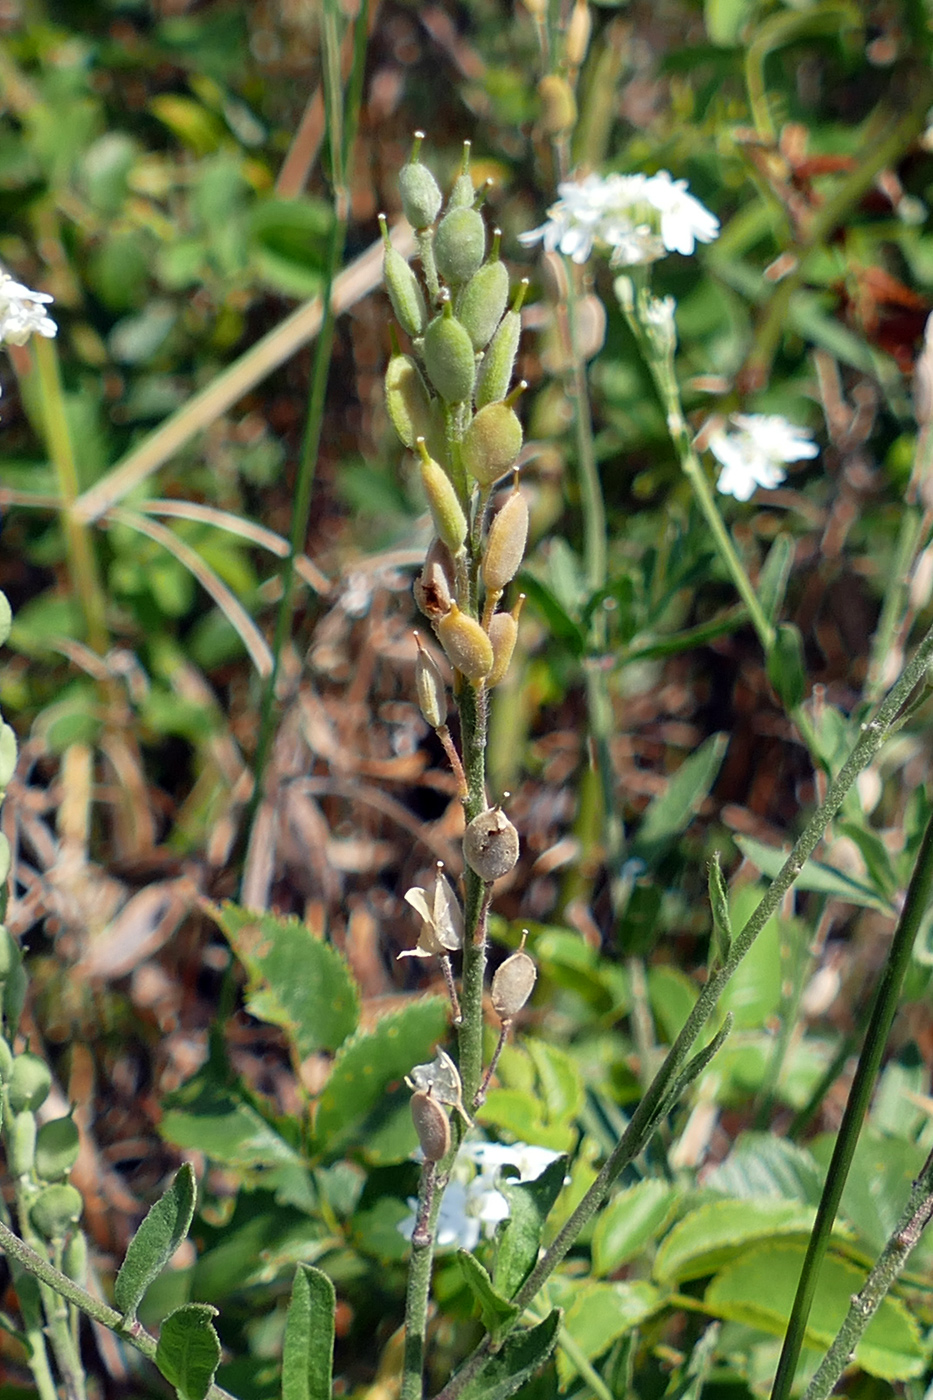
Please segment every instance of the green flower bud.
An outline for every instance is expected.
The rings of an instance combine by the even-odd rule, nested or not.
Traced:
[[[478,409],[490,403],[504,399],[509,389],[520,338],[521,328],[520,308],[528,287],[528,279],[523,279],[512,307],[503,317],[483,357],[477,381],[475,401]]]
[[[62,1266],[63,1272],[71,1279],[83,1287],[86,1286],[88,1275],[88,1251],[87,1238],[82,1230],[75,1230],[70,1237],[63,1253]]]
[[[22,960],[22,955],[17,947],[15,961],[2,985],[2,999],[3,1013],[8,1035],[12,1038],[17,1031],[25,1002],[28,985],[28,978]]]
[[[33,1225],[44,1238],[50,1241],[60,1240],[77,1224],[83,1211],[83,1200],[80,1192],[69,1183],[58,1183],[45,1188],[32,1205],[30,1215]]]
[[[496,612],[489,622],[488,633],[493,650],[493,666],[486,680],[486,689],[491,689],[500,684],[508,672],[518,635],[518,620],[525,597],[522,593],[511,612]]]
[[[34,1168],[37,1127],[35,1115],[28,1110],[14,1115],[6,1135],[7,1166],[12,1176],[17,1177],[31,1175]]]
[[[423,438],[419,438],[416,444],[421,455],[421,478],[428,500],[437,535],[455,556],[463,546],[468,532],[467,520],[453,485],[443,468],[429,456]]]
[[[0,981],[5,980],[20,958],[18,945],[9,932],[5,925],[0,924]]]
[[[390,358],[385,379],[385,391],[387,411],[398,436],[406,447],[413,450],[418,437],[427,439],[433,434],[434,426],[429,392],[415,361],[407,354],[395,354]]]
[[[445,724],[447,715],[446,687],[439,667],[434,659],[425,648],[417,631],[414,633],[418,649],[415,673],[416,692],[420,709],[426,721],[432,728],[437,729]]]
[[[490,883],[511,871],[517,863],[519,852],[519,839],[517,830],[499,806],[481,813],[468,824],[464,833],[463,846],[465,860],[472,870],[486,883]]]
[[[68,1116],[43,1123],[38,1131],[35,1153],[35,1169],[38,1176],[48,1182],[58,1181],[67,1176],[76,1163],[79,1151],[79,1133],[72,1117]]]
[[[17,757],[17,744],[15,731],[7,724],[0,719],[0,789],[5,789],[11,780],[15,769]]]
[[[418,231],[432,225],[442,204],[442,193],[430,170],[419,161],[418,156],[424,133],[419,131],[415,133],[415,141],[410,161],[399,172],[399,187],[403,211],[408,222]]]
[[[27,1052],[15,1057],[8,1087],[10,1106],[16,1114],[26,1110],[34,1111],[42,1105],[47,1097],[51,1086],[51,1074],[45,1062],[36,1055]]]
[[[14,1060],[13,1053],[7,1041],[0,1036],[0,1084],[7,1086],[11,1078]]]
[[[427,313],[421,288],[414,273],[406,260],[391,243],[384,215],[380,215],[380,223],[385,245],[383,271],[384,281],[397,319],[408,335],[414,338],[423,333],[427,319]]]
[[[484,261],[486,247],[486,229],[482,214],[470,207],[458,207],[449,211],[440,222],[435,236],[434,247],[435,260],[438,271],[450,287],[457,288],[468,282]]]
[[[452,603],[449,611],[434,623],[436,633],[452,665],[474,684],[480,684],[492,669],[493,659],[492,646],[488,636],[478,621],[461,611],[456,603]]]
[[[491,990],[491,1002],[502,1022],[509,1022],[527,1002],[535,985],[537,973],[533,959],[523,950],[527,933],[523,935],[521,948],[501,964],[493,978]]]
[[[471,142],[465,140],[460,172],[454,184],[447,206],[448,211],[459,208],[472,206],[475,194],[472,179],[469,172],[470,162]]]
[[[461,458],[466,469],[483,487],[489,487],[513,467],[521,449],[523,440],[521,423],[511,406],[503,401],[498,401],[481,408],[472,419],[462,439]]]
[[[528,536],[529,516],[527,501],[523,493],[516,487],[509,496],[502,508],[494,518],[489,530],[482,565],[483,580],[488,593],[499,594],[517,573],[523,559]]]
[[[422,354],[429,379],[437,393],[449,403],[468,401],[472,395],[476,371],[475,357],[471,339],[463,325],[454,317],[448,299],[442,312],[431,321],[424,333]]]
[[[412,1095],[411,1111],[420,1146],[426,1162],[438,1162],[446,1156],[450,1148],[450,1126],[447,1114],[433,1094],[429,1086],[428,1090],[419,1090]]]
[[[504,264],[497,257],[481,266],[466,285],[458,301],[457,315],[469,334],[475,350],[482,350],[488,344],[505,312],[508,300],[509,286],[508,272]]]

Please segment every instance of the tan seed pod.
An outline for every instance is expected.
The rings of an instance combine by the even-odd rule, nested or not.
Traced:
[[[565,79],[558,74],[547,74],[538,83],[538,93],[542,107],[541,124],[545,133],[549,136],[558,136],[571,130],[577,122],[577,106],[573,91]]]
[[[495,1010],[503,1022],[510,1021],[528,1001],[536,981],[537,971],[532,958],[524,951],[527,934],[525,929],[519,950],[502,963],[493,977],[491,999]]]
[[[578,69],[582,64],[588,49],[592,27],[592,18],[587,0],[576,0],[566,29],[564,48],[564,60],[572,70]]]
[[[481,813],[468,824],[464,834],[463,847],[465,860],[472,870],[486,883],[490,883],[511,871],[517,863],[519,852],[519,838],[517,830],[499,806]]]
[[[516,487],[510,494],[505,503],[493,520],[489,530],[482,565],[482,575],[487,591],[494,594],[499,594],[515,576],[523,559],[528,536],[529,516],[527,501],[521,490]]]
[[[523,436],[521,424],[513,408],[507,402],[494,402],[480,409],[470,422],[461,443],[461,455],[463,463],[469,473],[481,486],[490,487],[514,465],[522,446]]]
[[[488,632],[493,650],[493,667],[486,679],[486,689],[491,689],[500,684],[508,672],[518,635],[518,617],[525,598],[523,593],[512,611],[495,613],[489,623]]]
[[[414,581],[413,590],[416,602],[420,610],[433,621],[450,610],[454,588],[454,568],[451,554],[441,540],[435,539],[429,550],[421,573]]]
[[[418,651],[416,661],[415,680],[418,703],[426,722],[434,729],[438,729],[446,722],[447,712],[446,687],[438,665],[424,646],[417,631],[415,635]]]
[[[429,1086],[428,1090],[418,1090],[413,1094],[411,1102],[411,1114],[421,1149],[426,1162],[439,1162],[446,1156],[450,1148],[451,1137],[449,1120],[446,1112],[434,1096]]]
[[[469,206],[454,208],[448,212],[440,222],[435,236],[434,251],[437,270],[449,286],[458,288],[466,284],[483,263],[486,249],[486,227],[482,215],[476,210]]]
[[[461,611],[456,603],[452,603],[449,612],[434,621],[435,630],[452,665],[474,684],[480,684],[492,669],[493,659],[492,645],[487,634],[478,621]]]
[[[416,445],[421,456],[421,477],[437,535],[454,556],[462,549],[468,530],[467,520],[453,485],[443,468],[429,455],[423,438],[419,438]]]

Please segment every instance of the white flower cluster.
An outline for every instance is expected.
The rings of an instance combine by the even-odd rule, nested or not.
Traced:
[[[461,1248],[470,1251],[475,1249],[481,1236],[491,1237],[498,1223],[508,1217],[509,1209],[506,1199],[496,1187],[496,1178],[501,1167],[510,1165],[518,1169],[520,1181],[534,1181],[559,1154],[543,1147],[519,1143],[511,1145],[483,1141],[465,1142],[459,1150],[439,1211],[436,1244],[438,1249]],[[417,1199],[409,1198],[408,1203],[414,1213],[397,1225],[401,1234],[410,1239],[416,1223]]]
[[[34,332],[49,338],[57,334],[57,324],[46,314],[45,307],[54,301],[51,295],[34,291],[17,282],[8,273],[0,272],[0,342],[22,346]]]
[[[700,201],[688,193],[686,180],[674,180],[665,169],[650,177],[642,174],[600,176],[594,173],[579,182],[562,182],[558,187],[559,201],[549,209],[547,223],[518,237],[526,247],[541,241],[548,252],[560,251],[579,264],[586,262],[596,244],[610,248],[612,266],[630,266],[653,262],[668,252],[693,253],[696,242],[710,243],[719,235],[719,221]]]
[[[748,501],[757,487],[774,489],[784,481],[786,474],[783,464],[818,455],[819,449],[808,430],[798,427],[779,415],[752,415],[734,414],[731,418],[735,431],[721,430],[710,435],[708,446],[723,468],[717,482],[718,490],[741,501]]]

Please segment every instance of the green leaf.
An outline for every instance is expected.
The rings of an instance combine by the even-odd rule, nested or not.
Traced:
[[[521,1286],[537,1259],[546,1220],[563,1187],[568,1158],[562,1155],[549,1164],[534,1181],[516,1182],[500,1176],[498,1188],[509,1203],[510,1213],[499,1232],[494,1273],[495,1286],[498,1292],[511,1299]]]
[[[544,1101],[549,1122],[575,1118],[583,1109],[585,1092],[581,1074],[571,1055],[555,1046],[537,1038],[529,1037],[524,1040],[523,1046],[533,1061],[537,1072],[537,1096]]]
[[[806,693],[806,670],[803,651],[803,640],[799,630],[793,623],[780,623],[776,630],[774,642],[767,656],[766,668],[769,681],[787,710],[792,710],[802,702]]]
[[[891,916],[897,912],[885,895],[863,881],[847,874],[825,863],[811,858],[805,864],[795,883],[798,889],[825,894],[861,907],[877,909]],[[790,852],[786,849],[768,846],[754,838],[741,836],[734,839],[744,855],[769,879],[774,879],[784,864]]]
[[[296,1270],[288,1311],[284,1339],[282,1369],[282,1400],[332,1400],[332,1372],[336,1297],[333,1284],[326,1274],[308,1265],[299,1264]]]
[[[731,47],[737,44],[743,26],[747,20],[752,9],[751,0],[704,0],[704,21],[707,32],[712,43],[724,47]]]
[[[806,1236],[811,1229],[816,1213],[814,1208],[795,1201],[771,1197],[708,1202],[688,1213],[673,1228],[659,1247],[652,1276],[661,1283],[680,1282],[710,1275],[751,1243],[781,1235]]]
[[[566,1121],[549,1124],[543,1121],[538,1100],[526,1091],[509,1088],[498,1088],[489,1092],[483,1105],[476,1115],[478,1123],[505,1131],[517,1140],[558,1151],[568,1151],[573,1144],[576,1134],[572,1125]]]
[[[248,1010],[257,1018],[284,1028],[302,1059],[321,1050],[335,1052],[356,1027],[359,1016],[359,993],[345,960],[333,946],[316,937],[308,927],[295,918],[282,918],[269,913],[250,911],[229,902],[211,912],[249,973],[250,985],[247,995]]]
[[[456,1257],[467,1284],[480,1309],[482,1323],[495,1343],[503,1332],[516,1318],[518,1309],[497,1292],[485,1268],[472,1254],[460,1248]]]
[[[679,1198],[679,1192],[659,1180],[647,1179],[616,1194],[598,1216],[592,1240],[593,1275],[599,1277],[610,1273],[638,1254],[662,1232]]]
[[[329,205],[323,201],[304,196],[288,198],[268,198],[256,204],[250,214],[250,241],[254,258],[264,280],[276,290],[295,296],[310,297],[318,293],[323,283],[327,239],[333,220],[333,213]]]
[[[786,1329],[806,1251],[805,1242],[759,1245],[723,1268],[706,1291],[704,1305],[714,1315],[760,1329],[774,1335],[782,1335]],[[923,1374],[926,1356],[917,1325],[902,1301],[887,1295],[856,1347],[855,1359],[867,1374],[889,1381],[904,1380]],[[807,1345],[823,1350],[829,1347],[846,1315],[852,1296],[861,1291],[867,1271],[846,1260],[830,1254],[824,1261],[806,1332]]]
[[[436,1045],[446,1032],[449,1008],[445,998],[432,997],[414,1002],[398,1012],[383,1017],[371,1033],[358,1033],[342,1045],[337,1055],[332,1072],[319,1101],[315,1125],[315,1137],[320,1150],[333,1150],[341,1136],[349,1132],[381,1101],[391,1083],[404,1077],[414,1064],[430,1061]]]
[[[490,1357],[460,1393],[462,1400],[506,1400],[523,1386],[547,1360],[554,1348],[561,1319],[560,1311],[555,1309],[538,1325],[528,1330],[512,1333],[506,1340],[499,1352]]]
[[[791,535],[781,532],[775,538],[760,572],[757,584],[757,592],[760,604],[769,621],[774,622],[782,605],[793,562],[795,550],[795,542]]]
[[[566,644],[575,658],[582,656],[586,648],[586,641],[583,631],[558,600],[554,593],[542,582],[530,574],[523,572],[520,580],[521,588],[525,592],[532,607],[538,611],[554,638]]]
[[[655,862],[678,835],[685,829],[711,789],[718,773],[728,742],[728,735],[718,732],[705,741],[695,753],[685,760],[669,780],[665,791],[653,799],[647,809],[632,844],[631,853],[650,864]]]
[[[706,1173],[705,1184],[707,1189],[725,1197],[746,1199],[764,1196],[793,1200],[809,1205],[817,1205],[821,1197],[824,1175],[809,1151],[770,1133],[742,1133],[724,1162]]]
[[[128,1324],[134,1321],[138,1307],[148,1287],[158,1275],[187,1236],[195,1208],[197,1189],[193,1170],[190,1164],[184,1163],[166,1192],[150,1209],[128,1246],[125,1258],[114,1283],[114,1303]]]
[[[554,1300],[568,1305],[563,1320],[563,1330],[571,1336],[589,1361],[606,1352],[616,1339],[640,1324],[662,1304],[663,1296],[658,1288],[645,1281],[611,1283],[588,1283],[577,1280],[562,1279],[557,1287],[553,1282],[550,1290]],[[563,1386],[567,1386],[577,1369],[562,1349],[558,1356],[558,1374]]]
[[[166,1140],[182,1148],[197,1148],[216,1160],[234,1168],[268,1167],[301,1163],[301,1157],[260,1113],[242,1098],[202,1074],[171,1095],[169,1107],[160,1124],[160,1132]]]
[[[220,1342],[211,1320],[219,1313],[215,1307],[204,1303],[189,1303],[169,1314],[162,1323],[155,1359],[159,1371],[174,1386],[179,1400],[204,1400],[212,1384],[221,1356]]]

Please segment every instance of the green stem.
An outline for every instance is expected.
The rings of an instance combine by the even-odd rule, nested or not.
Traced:
[[[527,1307],[600,1207],[617,1175],[644,1149],[668,1104],[671,1088],[675,1085],[692,1049],[732,975],[801,872],[856,779],[880,751],[899,714],[933,658],[933,627],[929,628],[915,654],[871,721],[863,725],[861,736],[826,793],[825,798],[806,825],[786,861],[742,930],[735,937],[729,957],[718,972],[712,973],[662,1065],[600,1173],[512,1301],[520,1308]],[[436,1400],[454,1400],[481,1367],[489,1351],[490,1340],[487,1336],[439,1394]]]
[[[870,660],[862,699],[867,703],[874,703],[882,692],[885,667],[890,654],[895,634],[903,618],[904,600],[909,584],[910,573],[919,542],[923,523],[922,513],[914,508],[907,507],[903,510],[892,562],[885,589],[880,617],[872,640]]]
[[[72,508],[81,492],[73,444],[67,418],[57,350],[53,340],[34,335],[32,347],[47,446],[56,474],[72,583],[84,614],[88,642],[94,651],[103,654],[109,649],[109,639],[106,618],[106,600],[101,585],[91,537],[87,526],[75,518]]]
[[[482,1081],[483,995],[486,958],[485,902],[487,886],[468,866],[464,871],[465,907],[461,1002],[462,1019],[458,1035],[459,1065],[464,1101],[469,1106],[473,1101]],[[467,780],[468,794],[464,804],[465,820],[469,822],[487,807],[485,771],[487,693],[464,681],[458,697],[464,772]]]
[[[933,891],[933,815],[925,830],[904,904],[873,1005],[870,1021],[827,1175],[803,1267],[772,1391],[772,1400],[787,1400],[804,1340],[806,1326],[820,1270],[882,1058],[921,921]]]
[[[445,1183],[442,1177],[439,1183],[433,1170],[422,1169],[416,1220],[421,1220],[426,1191],[432,1192],[427,1224],[430,1243],[419,1247],[413,1246],[408,1269],[402,1380],[398,1400],[423,1400],[423,1374],[426,1345],[427,1321],[437,1222]]]
[[[933,1216],[933,1154],[930,1155],[913,1186],[909,1200],[896,1228],[858,1295],[853,1297],[845,1320],[805,1393],[804,1400],[827,1400],[845,1369],[853,1358],[858,1343],[891,1287],[903,1269],[922,1232]]]
[[[275,718],[276,690],[285,643],[291,632],[295,604],[294,587],[296,558],[303,552],[309,525],[311,501],[323,425],[327,385],[336,321],[333,287],[344,252],[351,196],[344,180],[349,148],[355,129],[365,55],[366,7],[362,5],[356,19],[354,62],[349,86],[346,115],[339,77],[339,45],[336,0],[325,0],[322,16],[322,41],[325,52],[323,71],[331,157],[331,173],[334,196],[334,220],[330,237],[322,300],[323,314],[321,328],[316,344],[307,415],[292,512],[290,548],[281,569],[282,591],[274,633],[272,669],[264,688],[260,712],[259,732],[253,767],[254,787],[245,825],[249,830],[262,797],[263,779],[271,747]]]
[[[564,257],[569,292],[566,303],[569,348],[572,362],[570,396],[573,402],[577,452],[577,462],[583,524],[584,554],[588,588],[594,594],[605,587],[607,575],[607,528],[604,502],[592,437],[592,420],[585,363],[579,349],[578,321],[574,278],[576,270],[569,258]]]
[[[158,1345],[157,1339],[147,1332],[138,1321],[126,1325],[121,1314],[96,1298],[52,1265],[23,1241],[4,1223],[0,1222],[0,1250],[29,1273],[95,1321],[106,1327],[154,1362]],[[216,1384],[211,1384],[204,1400],[236,1400],[231,1394]]]

